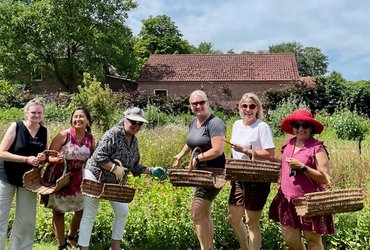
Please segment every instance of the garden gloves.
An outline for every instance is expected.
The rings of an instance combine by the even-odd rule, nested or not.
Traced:
[[[160,180],[165,180],[167,178],[166,169],[162,167],[158,166],[157,166],[153,168],[151,168],[151,173],[153,177],[157,177]]]

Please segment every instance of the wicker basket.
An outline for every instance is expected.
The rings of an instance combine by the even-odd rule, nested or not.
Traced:
[[[23,177],[23,187],[32,192],[34,192],[45,195],[51,194],[59,190],[65,186],[69,183],[71,173],[67,172],[67,167],[65,162],[64,166],[64,170],[63,173],[61,177],[57,179],[55,184],[47,183],[43,180],[42,175],[42,167],[39,166],[34,168],[29,171],[26,172]],[[55,156],[60,152],[53,150],[46,150],[42,153],[44,153],[48,156]]]
[[[175,186],[200,187],[211,188],[216,188],[220,189],[224,186],[226,182],[225,175],[225,170],[220,168],[202,168],[202,170],[197,169],[190,172],[188,169],[169,169],[169,179],[172,185]]]
[[[362,189],[341,189],[341,190],[317,192],[305,194],[304,197],[298,198],[293,200],[293,204],[295,205],[295,210],[299,216],[314,216],[318,215],[339,213],[359,211],[364,207],[364,199],[365,195]]]
[[[224,186],[226,182],[225,175],[225,169],[221,168],[214,168],[205,166],[201,166],[194,170],[190,171],[187,169],[169,169],[169,180],[173,186],[197,187],[214,188],[220,189]],[[192,164],[192,160],[194,157],[196,152],[201,152],[201,148],[197,147],[192,151],[191,159],[189,165],[190,168],[193,169]]]
[[[127,185],[123,185],[124,177],[121,179],[119,184],[105,183],[100,183],[101,173],[98,181],[91,180],[87,179],[83,179],[81,187],[82,194],[93,198],[102,199],[126,203],[130,203],[133,199],[135,194],[135,189]],[[121,162],[114,160],[117,163],[122,166]]]
[[[231,159],[226,159],[226,179],[231,180],[249,182],[278,182],[279,177],[280,173],[281,165],[280,163],[267,161],[253,160]]]

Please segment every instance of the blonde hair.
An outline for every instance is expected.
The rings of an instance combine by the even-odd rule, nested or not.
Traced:
[[[42,107],[43,111],[44,114],[45,112],[45,107],[44,103],[41,98],[35,98],[33,99],[28,102],[27,103],[24,107],[23,109],[25,116],[31,106],[36,105],[38,105]]]
[[[193,99],[196,96],[201,96],[204,101],[208,101],[207,95],[206,95],[204,91],[200,90],[194,90],[191,94],[189,98],[189,103],[191,104],[192,97]]]
[[[257,112],[256,116],[258,119],[262,119],[263,117],[263,111],[262,104],[257,95],[253,93],[245,93],[242,97],[240,101],[239,102],[239,113],[242,117],[242,114],[241,109],[242,111],[241,105],[249,98],[251,98],[256,104],[258,108],[258,112]]]

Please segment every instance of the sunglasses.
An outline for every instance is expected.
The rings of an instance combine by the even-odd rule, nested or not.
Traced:
[[[254,104],[247,105],[249,104],[243,104],[240,106],[244,109],[248,109],[249,107],[250,110],[254,110],[257,106]]]
[[[128,119],[127,119],[133,126],[137,125],[142,126],[143,124],[143,122],[136,121]]]
[[[309,123],[300,123],[292,122],[291,124],[293,128],[298,129],[301,127],[304,129],[307,129],[311,127],[311,124]]]
[[[201,100],[203,101],[193,102],[190,104],[194,107],[197,107],[199,105],[203,106],[206,102],[207,101]]]

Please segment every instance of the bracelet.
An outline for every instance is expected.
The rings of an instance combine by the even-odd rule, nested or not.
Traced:
[[[110,172],[113,172],[116,168],[116,164],[114,162],[110,170]]]
[[[28,157],[25,158],[25,163],[29,162],[28,161]]]

